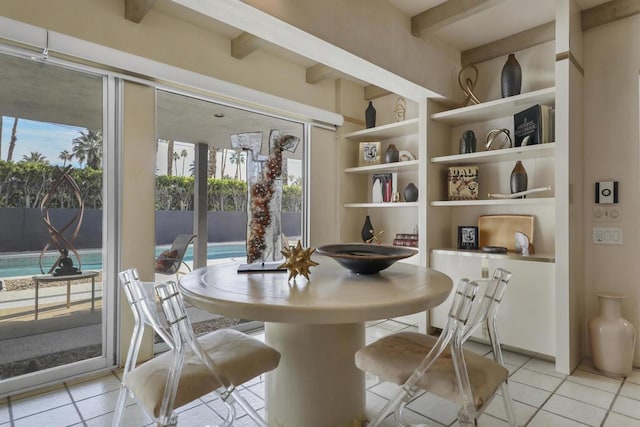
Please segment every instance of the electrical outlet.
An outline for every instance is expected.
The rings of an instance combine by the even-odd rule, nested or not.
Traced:
[[[623,245],[623,237],[622,228],[616,227],[593,227],[593,244],[616,245]]]

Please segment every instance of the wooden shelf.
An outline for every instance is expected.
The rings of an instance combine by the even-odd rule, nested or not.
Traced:
[[[453,125],[465,124],[489,120],[509,116],[523,110],[536,104],[555,105],[555,87],[551,87],[515,96],[489,101],[484,103],[433,114],[430,119]]]
[[[429,204],[434,207],[442,207],[446,206],[451,207],[480,206],[505,206],[540,205],[551,204],[555,203],[555,197],[545,197],[543,198],[510,199],[497,199],[475,200],[451,201],[433,201]]]
[[[514,161],[528,159],[552,157],[555,156],[556,146],[556,142],[551,143],[540,144],[529,146],[511,148],[487,151],[483,151],[474,153],[435,157],[431,159],[431,163],[438,164],[454,164],[458,165],[471,164],[476,164],[507,161]]]
[[[418,170],[419,166],[419,160],[410,160],[412,161],[407,161],[365,166],[348,168],[344,170],[345,173],[366,174],[378,172],[402,172],[407,171]]]
[[[407,136],[418,133],[418,118],[414,118],[399,122],[361,130],[349,133],[345,135],[345,138],[355,142],[368,141],[385,140],[386,139]]]
[[[384,203],[348,203],[344,204],[344,208],[404,208],[417,207],[419,206],[418,202],[388,202]]]

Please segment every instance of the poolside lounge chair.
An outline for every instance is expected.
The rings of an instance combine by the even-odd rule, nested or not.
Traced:
[[[175,238],[170,248],[159,255],[156,259],[155,272],[158,274],[162,274],[169,275],[178,274],[182,264],[184,264],[190,272],[191,268],[183,260],[186,250],[196,236],[191,234],[181,234]]]

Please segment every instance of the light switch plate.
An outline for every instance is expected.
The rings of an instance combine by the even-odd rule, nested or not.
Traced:
[[[619,205],[610,206],[598,205],[594,205],[592,213],[592,217],[594,222],[620,222],[622,219],[622,207]]]
[[[623,237],[622,228],[618,227],[593,227],[593,244],[616,245],[623,245]]]

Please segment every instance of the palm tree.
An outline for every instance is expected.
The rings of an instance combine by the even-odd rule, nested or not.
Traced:
[[[229,160],[231,164],[235,164],[236,168],[235,172],[234,179],[238,179],[240,174],[240,165],[245,163],[245,160],[243,155],[237,151],[233,151],[229,156]]]
[[[182,159],[182,176],[184,176],[185,161],[188,154],[187,150],[186,149],[182,149],[180,156]]]
[[[207,171],[208,177],[212,177],[215,178],[217,166],[217,148],[212,146],[209,146],[208,155],[208,166]]]
[[[49,164],[49,162],[43,154],[39,152],[35,152],[33,151],[28,155],[23,155],[22,158],[22,162],[30,163]]]
[[[1,161],[2,151],[2,135],[3,121],[3,117],[4,116],[0,115],[0,159]]]
[[[63,150],[58,157],[61,160],[63,160],[63,168],[65,167],[67,162],[69,161],[70,162],[73,158],[73,154],[71,153],[67,150]]]
[[[167,140],[167,176],[172,176],[173,174],[173,169],[174,149],[174,141],[172,140]]]
[[[19,120],[16,116],[14,119],[14,124],[13,124],[11,137],[9,145],[7,157],[7,161],[10,162],[12,161],[13,153],[15,148],[15,144],[17,140],[17,130],[18,120]]]
[[[84,161],[88,167],[95,169],[99,169],[101,165],[103,149],[102,144],[102,136],[101,131],[93,131],[89,130],[85,132],[81,132],[80,136],[73,139],[73,147],[72,149],[73,155],[81,165]]]
[[[174,166],[176,171],[177,171],[177,161],[180,157],[180,155],[178,153],[174,152],[173,155]]]

